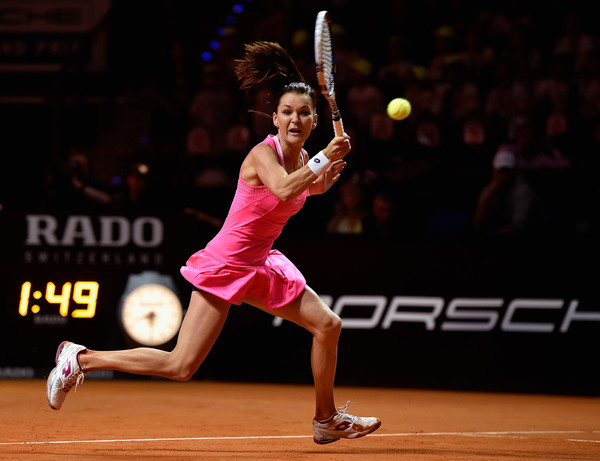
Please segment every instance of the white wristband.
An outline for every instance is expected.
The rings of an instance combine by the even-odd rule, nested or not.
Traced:
[[[320,176],[323,171],[325,171],[331,162],[323,152],[324,151],[320,151],[319,153],[315,155],[312,159],[310,159],[307,165],[316,176]]]

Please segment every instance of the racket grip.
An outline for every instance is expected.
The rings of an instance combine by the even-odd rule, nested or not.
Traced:
[[[333,120],[333,124],[334,130],[336,136],[343,136],[344,132],[343,124],[342,121],[341,117],[336,120]]]

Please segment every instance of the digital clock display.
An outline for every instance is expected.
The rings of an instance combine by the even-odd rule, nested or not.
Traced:
[[[43,297],[47,303],[59,305],[58,313],[63,317],[67,317],[70,310],[72,318],[92,318],[95,316],[99,290],[99,284],[94,281],[77,281],[73,284],[70,282],[63,283],[61,287],[57,287],[56,284],[50,281],[46,283],[43,291],[37,290],[32,291],[32,283],[28,281],[21,284],[20,298],[18,309],[19,314],[24,317],[30,314],[36,314],[40,312],[40,305],[35,303]],[[73,308],[72,302],[78,306]]]

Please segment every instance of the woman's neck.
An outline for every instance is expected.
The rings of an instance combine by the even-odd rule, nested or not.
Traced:
[[[284,160],[285,168],[287,172],[292,172],[298,169],[301,165],[300,157],[302,149],[302,145],[297,146],[295,145],[291,145],[282,140],[277,135],[280,144]]]

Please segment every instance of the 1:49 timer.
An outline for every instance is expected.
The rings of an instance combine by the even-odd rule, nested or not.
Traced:
[[[79,308],[72,311],[71,316],[75,318],[91,318],[95,316],[99,285],[96,281],[78,281],[73,285],[69,282],[63,284],[59,292],[57,293],[56,285],[52,282],[46,282],[45,294],[38,290],[31,292],[31,282],[27,281],[22,284],[20,293],[19,312],[20,316],[26,316],[29,312],[36,314],[40,312],[40,307],[37,303],[30,306],[31,297],[38,301],[43,296],[48,303],[59,305],[59,314],[64,317],[68,315],[71,298],[75,303],[88,306],[85,308]]]

